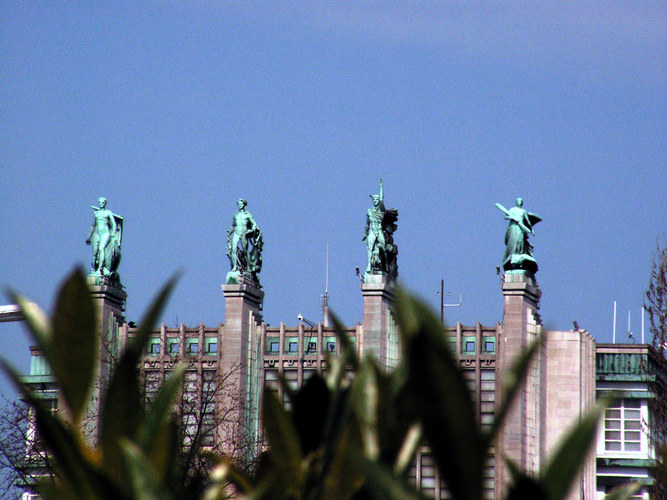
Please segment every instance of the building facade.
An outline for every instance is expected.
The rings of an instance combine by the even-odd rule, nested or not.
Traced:
[[[483,486],[485,498],[503,498],[510,480],[503,457],[508,457],[529,473],[535,473],[548,462],[560,438],[594,403],[597,394],[620,390],[620,398],[606,412],[597,450],[589,456],[569,499],[599,499],[614,486],[630,480],[640,480],[650,485],[649,468],[655,457],[649,432],[651,383],[664,383],[665,373],[658,373],[649,346],[597,344],[585,330],[545,331],[538,311],[541,292],[533,276],[520,273],[506,273],[500,287],[504,302],[503,321],[494,325],[454,325],[442,328],[459,360],[482,428],[492,425],[496,405],[502,396],[501,383],[504,373],[519,354],[538,338],[542,339],[525,384],[487,461]],[[186,360],[184,423],[204,433],[203,445],[233,444],[240,456],[261,444],[260,411],[262,389],[269,386],[288,404],[279,380],[284,379],[290,388],[297,389],[314,374],[327,371],[327,356],[341,351],[333,326],[307,324],[269,326],[262,319],[263,290],[253,281],[221,285],[225,300],[225,323],[211,326],[169,328],[164,325],[152,332],[141,367],[147,405],[176,364]],[[362,282],[363,322],[345,328],[345,334],[355,345],[359,355],[374,355],[388,371],[399,362],[398,335],[392,313],[394,286],[379,275]],[[88,283],[98,308],[98,332],[103,340],[100,361],[100,388],[115,355],[138,331],[126,323],[123,313],[126,294],[120,287],[91,276]],[[435,498],[447,498],[447,491],[427,447],[419,452],[410,476],[424,493]],[[31,374],[23,379],[58,405],[52,377],[37,350],[32,353]],[[636,497],[649,499],[648,485]]]

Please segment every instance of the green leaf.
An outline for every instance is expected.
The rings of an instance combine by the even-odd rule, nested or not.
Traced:
[[[297,491],[303,482],[301,470],[302,453],[297,437],[297,431],[292,421],[275,393],[266,387],[263,392],[263,416],[262,420],[266,436],[269,442],[271,462],[276,472],[275,478],[282,483],[285,491]]]
[[[611,400],[607,398],[601,398],[595,407],[584,415],[578,424],[571,428],[560,442],[553,456],[548,462],[546,468],[540,472],[540,481],[552,499],[565,498],[573,483],[580,472],[591,448],[596,440],[597,426],[600,416]]]
[[[173,401],[178,394],[183,382],[183,375],[188,365],[179,365],[167,379],[157,394],[145,419],[138,435],[137,442],[143,453],[149,457],[160,480],[164,482],[169,472],[169,468],[175,459],[177,440],[175,429],[170,425],[173,417]]]
[[[252,484],[249,478],[242,472],[241,472],[231,460],[225,457],[212,457],[212,460],[215,464],[211,472],[210,479],[210,483],[204,492],[202,500],[222,500],[228,498],[229,482],[233,483],[241,493],[248,494],[253,490]]]
[[[443,328],[439,320],[424,303],[399,292],[395,314],[405,346],[409,376],[408,387],[421,420],[425,437],[435,457],[439,470],[454,498],[476,500],[480,497],[486,449],[478,429],[470,395],[457,363],[444,338]]]
[[[362,444],[358,426],[353,418],[340,418],[335,420],[335,432],[332,433],[333,439],[327,439],[325,443],[325,451],[323,458],[322,474],[318,478],[318,482],[308,498],[314,499],[334,500],[354,498],[355,493],[364,485],[364,470],[358,465],[357,458],[362,455]],[[350,415],[347,413],[342,413],[341,415]],[[362,494],[359,498],[364,498]]]
[[[345,326],[341,323],[336,315],[332,313],[331,318],[334,325],[336,334],[341,346],[341,355],[337,357],[330,356],[331,364],[327,379],[330,388],[339,387],[348,369],[356,371],[359,363],[355,344],[348,338]]]
[[[635,493],[639,491],[641,487],[641,483],[635,482],[626,484],[619,486],[615,488],[609,493],[604,497],[604,500],[629,500]]]
[[[372,492],[374,498],[386,500],[421,500],[425,498],[411,485],[409,485],[401,478],[393,473],[384,466],[367,459],[360,458],[358,461],[360,467],[364,470],[368,489]]]
[[[319,375],[314,375],[309,378],[298,392],[293,396],[292,417],[295,427],[298,432],[299,441],[304,455],[311,453],[321,446],[330,402],[330,394],[327,385]]]
[[[52,352],[49,359],[53,371],[58,381],[60,392],[73,416],[75,422],[78,422],[90,399],[90,392],[99,356],[100,332],[95,332],[95,309],[85,277],[81,269],[76,269],[66,279],[58,295],[57,303],[53,317],[53,335]]]
[[[378,430],[378,418],[381,416],[379,411],[380,399],[378,383],[376,372],[373,368],[373,361],[369,358],[365,358],[360,364],[352,386],[352,395],[353,407],[358,420],[363,444],[364,455],[370,460],[377,461],[380,456],[380,442]]]
[[[4,360],[0,360],[0,366],[15,385],[20,392],[23,398],[33,409],[38,433],[49,451],[55,463],[63,488],[76,488],[78,498],[85,499],[114,499],[123,498],[119,491],[103,476],[96,471],[95,464],[91,462],[91,453],[86,447],[81,436],[70,426],[61,421],[59,417],[43,407],[42,401],[33,394],[28,387],[21,383],[18,375]],[[51,494],[55,494],[59,489],[51,489]]]
[[[131,484],[132,498],[138,500],[163,500],[170,497],[165,495],[166,492],[161,491],[160,484],[157,475],[150,462],[137,445],[127,440],[122,440],[121,445],[125,462],[127,467],[127,478]]]
[[[29,332],[34,340],[40,348],[45,358],[50,361],[52,354],[52,344],[53,332],[50,320],[44,311],[36,304],[30,301],[25,297],[10,290],[8,294],[13,302],[15,302],[20,308]]]
[[[108,474],[116,481],[120,481],[123,476],[123,452],[120,445],[121,438],[135,441],[144,420],[144,407],[141,396],[139,380],[139,364],[149,337],[156,321],[164,307],[178,277],[174,276],[163,287],[146,314],[136,335],[129,343],[113,372],[107,393],[104,398],[100,428],[100,448],[104,450],[103,465]]]
[[[395,474],[401,475],[405,473],[412,462],[422,442],[422,429],[420,424],[414,423],[408,430],[395,460],[393,469]]]
[[[520,354],[512,365],[504,374],[500,383],[502,383],[502,394],[500,406],[496,409],[496,413],[491,431],[485,436],[486,440],[485,448],[488,448],[493,442],[496,436],[500,430],[509,412],[516,397],[520,393],[524,386],[524,382],[527,376],[531,360],[542,344],[543,338],[540,334],[530,346],[530,347]]]

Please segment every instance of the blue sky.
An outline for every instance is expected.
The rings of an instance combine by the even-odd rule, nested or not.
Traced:
[[[502,295],[495,271],[503,252],[506,223],[494,202],[510,207],[517,196],[525,198],[525,207],[543,218],[531,239],[540,268],[537,278],[543,292],[541,316],[549,329],[570,329],[574,319],[600,342],[611,341],[613,301],[618,302],[618,330],[624,334],[630,309],[636,332],[656,237],[667,230],[666,89],[667,75],[667,9],[664,2],[535,2],[525,5],[496,2],[213,2],[8,2],[0,3],[0,287],[18,289],[49,310],[59,281],[75,264],[89,265],[91,251],[84,243],[98,196],[107,196],[110,209],[126,218],[120,274],[128,295],[126,319],[137,321],[159,286],[177,269],[186,271],[162,320],[169,325],[224,322],[224,302],[220,287],[229,268],[224,241],[239,197],[244,197],[264,235],[265,321],[295,325],[298,313],[318,321],[320,296],[324,291],[326,243],[330,248],[330,304],[348,325],[361,320],[361,295],[354,267],[366,265],[362,238],[365,214],[380,177],[384,178],[386,206],[398,208],[399,280],[437,306],[441,278],[452,302],[463,296],[463,306],[446,310],[448,322],[495,324],[502,319]],[[28,370],[28,342],[19,324],[0,323],[1,354]]]

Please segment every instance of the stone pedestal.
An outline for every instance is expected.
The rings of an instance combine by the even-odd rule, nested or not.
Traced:
[[[499,435],[496,452],[496,498],[505,498],[510,477],[503,458],[508,457],[530,475],[536,475],[551,459],[562,439],[573,425],[579,422],[583,413],[594,404],[595,367],[595,341],[584,331],[544,331],[541,345],[531,362],[523,388],[517,397]],[[503,376],[518,356],[526,350],[543,330],[538,312],[541,291],[530,274],[507,273],[502,287],[505,307],[503,321],[498,340],[496,401],[500,402]],[[579,500],[593,498],[595,481],[595,458],[592,452],[584,462],[580,475],[567,496],[567,500]]]
[[[381,365],[391,369],[396,364],[397,352],[397,341],[394,322],[391,311],[395,296],[393,283],[388,283],[386,275],[372,274],[366,274],[365,281],[361,286],[363,298],[363,338],[360,351],[362,355],[369,353],[377,359]]]
[[[510,477],[504,459],[508,458],[530,475],[537,472],[540,467],[541,378],[541,350],[534,356],[523,388],[515,399],[498,439],[496,453],[496,494],[498,498],[505,498]],[[497,361],[496,401],[500,404],[502,397],[502,385],[505,374],[519,356],[528,348],[541,332],[541,322],[538,312],[541,292],[532,275],[519,272],[508,272],[502,285],[504,300],[503,324],[499,331]]]
[[[235,398],[242,397],[246,399],[239,406],[239,401],[227,400],[220,401],[221,407],[232,408],[239,408],[238,414],[228,416],[239,423],[232,435],[222,436],[223,443],[239,443],[247,439],[251,429],[257,427],[259,406],[258,402],[261,395],[261,351],[262,347],[261,330],[262,317],[261,313],[264,293],[256,283],[247,281],[243,283],[222,285],[225,301],[225,322],[222,332],[219,370],[233,385],[233,389],[224,397]]]
[[[96,416],[114,364],[119,359],[122,347],[120,336],[120,330],[125,321],[124,313],[127,295],[118,282],[113,283],[106,278],[97,276],[87,276],[87,282],[96,312],[96,334],[100,339],[100,345],[98,375],[93,387],[90,411]],[[91,426],[97,419],[91,418]]]

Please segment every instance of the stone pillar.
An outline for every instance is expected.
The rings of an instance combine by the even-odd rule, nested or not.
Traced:
[[[228,432],[232,434],[220,435],[221,441],[232,448],[227,452],[234,452],[245,446],[246,428],[254,425],[254,421],[259,418],[257,401],[261,394],[261,387],[254,387],[258,378],[256,373],[249,373],[249,366],[252,362],[256,370],[261,368],[258,363],[261,359],[261,334],[258,327],[262,321],[261,313],[264,293],[253,280],[244,280],[240,283],[222,285],[225,301],[225,322],[220,340],[219,369],[223,376],[231,375],[230,383],[234,386],[224,397],[229,398],[240,398],[240,401],[224,400],[219,403],[228,408],[239,408],[238,414],[229,418],[239,422],[237,426],[222,433]]]
[[[505,456],[531,475],[540,469],[540,437],[542,377],[540,366],[542,352],[538,351],[532,361],[524,387],[518,395],[499,435],[496,452],[496,498],[505,498],[510,477],[504,461]],[[541,292],[532,275],[508,271],[502,286],[504,301],[504,313],[498,341],[497,368],[496,401],[500,404],[502,396],[502,382],[505,373],[520,354],[524,352],[541,331],[541,322],[538,312]]]
[[[97,420],[97,416],[100,403],[108,382],[113,364],[119,359],[122,347],[120,336],[121,327],[125,324],[124,312],[127,295],[119,283],[113,283],[104,277],[94,276],[88,276],[87,281],[96,312],[96,334],[100,339],[100,346],[98,375],[94,384],[90,411],[96,417],[89,419],[91,423]]]
[[[369,353],[379,361],[381,366],[391,369],[395,364],[396,349],[395,326],[391,311],[394,300],[394,284],[388,283],[386,275],[372,274],[366,274],[365,281],[361,286],[363,298],[363,334],[359,352],[363,355]]]
[[[574,425],[578,424],[583,414],[591,409],[595,402],[595,341],[585,330],[576,331],[546,331],[542,370],[545,375],[543,390],[542,455],[542,464],[552,458],[561,441]],[[593,448],[584,461],[578,478],[567,496],[567,500],[581,500],[595,497],[595,449]]]
[[[255,283],[246,282],[239,284],[226,284],[222,285],[225,301],[225,322],[223,332],[223,338],[220,343],[222,347],[220,355],[221,370],[229,370],[240,363],[241,372],[240,389],[245,391],[245,363],[248,358],[249,346],[249,333],[251,321],[259,324],[262,319],[261,313],[264,293]]]

